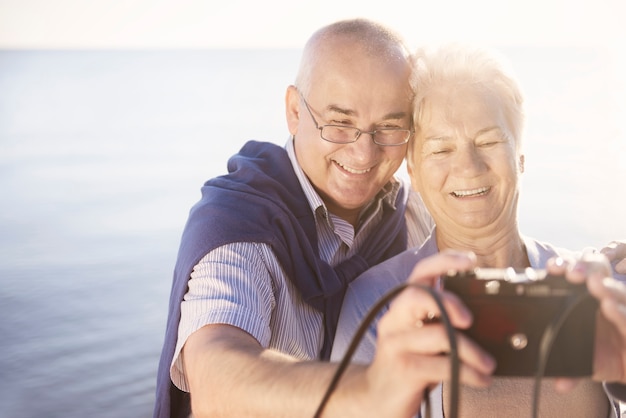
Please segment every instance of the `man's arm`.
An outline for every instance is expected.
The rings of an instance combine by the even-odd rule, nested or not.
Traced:
[[[208,325],[191,334],[183,349],[183,362],[190,389],[194,418],[222,416],[289,417],[313,417],[335,371],[336,364],[316,361],[301,361],[272,350],[265,349],[251,336],[238,328],[227,325]],[[427,312],[437,312],[437,304],[424,292],[410,289],[397,298],[379,324],[379,337],[374,362],[368,366],[352,365],[348,368],[324,410],[323,417],[380,416],[413,416],[419,409],[425,388],[449,377],[449,361],[439,354],[449,348],[446,334],[441,325],[434,324],[422,329],[414,325]],[[459,355],[461,362],[461,382],[474,386],[485,386],[495,364],[474,344],[459,335]],[[451,269],[463,270],[469,268],[471,262],[459,255],[439,254],[421,262],[412,273],[411,281],[426,283]],[[448,295],[444,301],[453,326],[468,326],[468,312],[459,306],[459,301]]]
[[[263,349],[255,339],[240,329],[227,325],[207,325],[190,336],[183,349],[184,366],[190,388],[194,418],[223,416],[238,417],[245,416],[266,417],[313,417],[336,368],[336,364],[319,362],[301,361],[273,350]],[[348,371],[342,380],[342,384],[327,406],[325,416],[362,416],[369,401],[365,396],[363,373],[365,367],[355,366]]]

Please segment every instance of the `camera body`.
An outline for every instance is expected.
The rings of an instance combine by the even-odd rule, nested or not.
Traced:
[[[458,295],[472,313],[474,318],[471,328],[462,331],[495,357],[497,366],[494,374],[500,376],[534,376],[538,370],[543,337],[546,332],[553,332],[554,340],[547,354],[547,362],[542,376],[582,377],[592,375],[597,300],[589,295],[585,284],[573,284],[561,276],[548,275],[545,270],[527,269],[520,271],[512,269],[492,269],[478,268],[469,272],[454,272],[442,277],[443,288]]]

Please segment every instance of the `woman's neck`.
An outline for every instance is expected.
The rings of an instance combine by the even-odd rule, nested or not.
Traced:
[[[454,249],[475,252],[479,267],[503,268],[512,267],[516,269],[531,267],[523,240],[516,226],[504,230],[501,230],[496,233],[488,233],[480,234],[478,230],[470,230],[469,233],[460,233],[458,232],[450,233],[437,229],[437,244],[440,251],[447,249]]]

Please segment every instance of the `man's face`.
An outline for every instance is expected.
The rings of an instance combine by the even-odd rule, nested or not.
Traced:
[[[409,65],[401,60],[394,62],[382,62],[374,57],[368,57],[361,52],[348,48],[338,56],[326,56],[313,72],[310,91],[302,97],[292,88],[291,106],[296,114],[290,122],[290,131],[295,137],[295,147],[297,158],[305,173],[331,212],[347,220],[354,220],[360,211],[381,189],[390,179],[402,163],[407,146],[382,146],[375,144],[370,134],[362,134],[356,142],[345,144],[332,143],[322,139],[313,119],[305,107],[303,97],[308,103],[312,113],[319,126],[330,124],[355,127],[363,131],[371,131],[381,128],[411,129],[411,94],[408,80],[410,73]]]
[[[518,153],[515,140],[502,110],[502,106],[493,93],[470,86],[444,86],[428,96],[413,152],[409,156],[412,160],[411,179],[414,186],[421,194],[438,227],[452,233],[470,230],[491,232],[515,225],[519,185],[519,175],[522,169],[522,157]]]

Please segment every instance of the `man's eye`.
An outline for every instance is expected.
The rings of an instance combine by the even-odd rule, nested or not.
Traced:
[[[445,148],[441,149],[437,149],[432,151],[431,153],[434,155],[444,155],[451,152],[451,149]]]
[[[352,126],[352,125],[351,121],[347,120],[337,120],[335,119],[330,121],[330,124],[335,125],[350,127]]]

